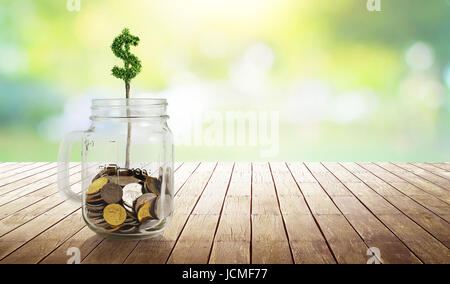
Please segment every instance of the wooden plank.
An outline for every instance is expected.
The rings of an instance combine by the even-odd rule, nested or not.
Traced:
[[[345,218],[363,240],[368,247],[385,247],[389,246],[395,248],[395,252],[390,250],[385,250],[380,260],[383,263],[418,263],[420,262],[396,236],[383,225],[361,202],[340,180],[336,178],[333,171],[329,171],[333,164],[328,164],[329,168],[324,167],[323,164],[315,163],[313,168],[308,162],[307,166],[327,193],[329,184],[340,184],[345,187],[348,195],[343,194],[331,197],[336,206]],[[350,175],[343,176],[342,173],[345,173],[339,165],[335,166],[340,170],[335,173],[340,174],[343,180],[349,180],[354,182]],[[330,174],[326,179],[315,171],[319,168],[323,171],[328,170]],[[328,184],[321,181],[326,180]]]
[[[84,259],[91,251],[101,243],[104,239],[91,230],[85,225],[83,228],[74,235],[68,239],[61,245],[54,250],[39,262],[43,264],[61,264],[65,263],[69,260],[70,256],[67,255],[69,248],[78,248],[80,251],[80,261]]]
[[[241,264],[246,264],[250,263],[250,253],[251,233],[250,214],[251,192],[251,163],[236,163],[233,172],[216,233],[213,244],[209,263],[216,264],[226,264],[230,263]]]
[[[254,163],[252,173],[252,197],[251,202],[252,210],[251,215],[252,219],[252,238],[251,242],[252,250],[252,263],[263,264],[268,263],[272,264],[283,263],[292,263],[293,259],[286,233],[284,222],[279,208],[273,181],[271,177],[270,169],[268,163]]]
[[[325,189],[326,192],[331,198],[339,196],[352,196],[352,195],[345,186],[336,179],[322,164],[318,163],[306,163],[307,168],[308,168],[316,180],[320,183],[321,187]]]
[[[81,209],[77,210],[77,211],[37,236],[9,255],[0,262],[1,264],[10,263],[33,264],[38,262],[66,240],[85,226],[82,216]]]
[[[23,185],[17,184],[11,188],[14,188],[0,196],[0,206],[1,206],[19,198],[27,195],[30,193],[51,185],[52,185],[55,190],[57,188],[56,179],[56,175],[57,169],[55,168],[31,177],[26,180]],[[7,187],[10,185],[16,184],[14,183],[5,186]],[[75,163],[71,165],[76,165]]]
[[[365,184],[351,183],[346,183],[346,185],[356,196],[365,195],[376,195],[380,194],[385,197],[389,195],[408,196],[440,217],[448,221],[449,219],[450,208],[446,203],[411,184],[403,180],[396,182],[391,181],[389,184],[383,180],[385,178],[389,179],[391,173],[377,170],[378,167],[374,166],[377,174],[374,174],[354,163],[340,163],[352,173],[365,182]],[[365,197],[365,202],[371,202],[371,198],[367,199]],[[380,192],[380,187],[387,189]],[[398,190],[398,194],[393,193],[394,190]]]
[[[32,162],[29,162],[25,163],[5,163],[0,166],[0,182],[2,177],[9,176],[9,174],[8,173],[19,168],[21,168],[34,163]]]
[[[213,172],[216,165],[215,163],[202,163],[182,186],[185,190],[178,191],[174,201],[174,213],[171,222],[162,235],[156,237],[152,239],[140,241],[132,241],[128,242],[127,247],[120,248],[115,244],[121,241],[113,240],[104,241],[98,245],[83,261],[83,263],[109,263],[113,262],[138,263],[164,263],[167,259],[173,246],[174,246],[178,236],[185,224],[188,216],[195,205],[197,199],[190,199],[190,203],[186,203],[181,208],[178,202],[184,195],[199,198],[210,177]],[[113,252],[118,249],[121,249],[118,260],[109,258],[109,254],[105,255],[104,251]],[[186,215],[185,210],[191,210]],[[178,173],[174,176],[178,179]],[[175,184],[179,184],[179,181],[175,181]],[[179,169],[183,169],[184,165]]]
[[[46,212],[50,208],[55,206],[63,201],[59,195],[55,192],[57,191],[56,184],[51,184],[27,195],[21,198],[19,198],[0,207],[1,225],[0,232],[0,236],[19,226],[37,216]],[[72,173],[72,184],[80,181],[80,173]],[[75,167],[72,171],[77,171]]]
[[[2,236],[0,239],[0,259],[2,259],[32,239],[37,235],[43,232],[69,215],[74,211],[78,210],[79,206],[72,204],[68,202],[65,202],[47,211],[46,214],[41,215],[35,218],[29,222]]]
[[[4,177],[1,178],[0,185],[0,189],[2,189],[1,193],[3,193],[3,188],[7,185],[27,178],[42,172],[49,169],[57,167],[56,166],[56,165],[52,163],[45,162],[41,162],[39,163],[35,163],[9,171],[4,173]]]
[[[408,163],[391,163],[404,170],[398,172],[402,173],[406,170],[422,178],[443,188],[447,190],[450,190],[450,180],[447,179],[437,175],[433,173],[423,169],[415,165]]]
[[[43,220],[42,223],[44,230],[48,220],[45,218],[50,211],[56,208],[63,208],[64,201],[60,195],[56,193],[56,184],[50,184],[49,186],[42,188],[12,202],[0,207],[1,211],[6,208],[13,208],[10,205],[26,206],[22,209],[16,212],[1,220],[1,229],[0,234],[2,237],[0,242],[5,238],[8,243],[9,239],[15,236],[24,228],[28,228],[31,232],[35,231],[38,236],[40,233],[36,219]],[[45,232],[43,239],[39,237],[35,238],[30,235],[28,237],[36,248],[27,260],[24,259],[27,253],[27,249],[23,250],[22,247],[28,248],[28,241],[24,239],[23,244],[19,242],[20,248],[8,256],[5,262],[20,263],[33,263],[33,260],[39,256],[44,257],[45,247],[49,250],[54,248],[48,236]],[[76,187],[80,187],[80,164],[76,163],[69,169],[70,181]],[[51,230],[58,233],[49,233],[54,236],[58,239],[63,233],[75,227],[68,225],[66,230],[57,230],[50,226]],[[24,205],[28,202],[27,196],[33,200],[33,196],[42,199],[28,206]],[[62,211],[61,215],[62,221],[66,215]],[[39,245],[35,246],[37,238]],[[49,240],[46,246],[44,240]],[[63,221],[62,225],[68,222]],[[57,220],[55,224],[59,224]],[[58,229],[61,226],[57,225]]]
[[[168,259],[168,263],[181,263],[204,264],[208,263],[209,256],[221,210],[222,208],[228,186],[232,175],[233,164],[229,163],[219,163],[204,190],[187,221],[173,250]]]
[[[370,247],[378,247],[382,253],[381,258],[382,263],[420,263],[419,259],[403,244],[400,239],[396,236],[370,211],[366,208],[357,195],[343,196],[334,197],[333,200],[346,218],[358,232],[365,242]],[[351,187],[356,184],[355,176],[346,170],[342,166],[337,163],[323,163],[324,167],[332,173],[336,178],[335,183],[341,182],[351,191]],[[366,195],[362,199],[374,198],[374,195]],[[327,189],[324,185],[325,191]]]
[[[233,170],[233,163],[224,163],[220,162],[217,166],[201,197],[195,207],[191,215],[219,215],[223,206],[226,191],[230,182]]]
[[[57,194],[54,194],[46,198],[44,198],[37,202],[21,209],[5,218],[0,221],[0,237],[8,233],[41,215],[45,214],[49,210],[60,204],[64,201],[61,196]],[[73,185],[80,187],[79,183]],[[24,206],[21,203],[20,206]]]
[[[368,198],[361,198],[361,200],[370,211],[377,216],[380,221],[387,227],[424,263],[444,263],[450,261],[447,248],[442,243],[405,215],[381,196],[376,199],[372,197]],[[342,165],[357,176],[364,170],[359,168],[359,171],[352,171],[351,167],[357,167],[356,163],[343,163]],[[367,170],[363,182],[366,183],[368,175],[367,176]],[[413,237],[417,233],[417,238]]]
[[[450,172],[450,162],[431,162],[433,163],[428,163],[436,167],[438,167],[447,171]]]
[[[103,239],[86,227],[76,206],[63,201],[57,193],[55,171],[51,171],[52,162],[49,169],[18,179],[0,187],[0,263],[64,263],[70,258],[66,251],[72,247],[80,247],[83,263],[207,263],[229,263],[292,263],[365,263],[369,257],[366,252],[368,245],[381,249],[381,259],[383,263],[450,263],[449,236],[450,205],[436,195],[436,188],[447,191],[444,184],[446,170],[430,163],[402,165],[391,168],[392,172],[373,164],[362,164],[376,171],[376,175],[355,164],[341,166],[336,163],[313,164],[289,163],[254,164],[252,173],[251,164],[236,163],[228,187],[226,170],[220,175],[221,165],[210,164],[210,168],[198,163],[183,163],[175,176],[176,205],[172,221],[163,235],[151,240],[121,242]],[[80,179],[80,164],[71,164],[72,178]],[[209,171],[209,176],[202,178],[197,173]]]
[[[100,243],[98,244],[82,262],[86,264],[98,264],[102,263],[115,264],[120,264],[124,262],[127,258],[131,251],[136,248],[138,241],[130,240],[121,240],[105,239]]]
[[[446,170],[439,167],[433,165],[429,163],[421,162],[412,162],[414,163],[409,163],[415,166],[430,172],[434,174],[442,177],[448,179],[446,180],[450,179],[450,170]]]
[[[450,244],[450,223],[444,219],[441,218],[429,210],[424,207],[420,205],[410,198],[406,196],[389,196],[385,198],[387,199],[390,203],[401,211],[412,220],[419,225],[438,240],[445,244]],[[449,219],[450,215],[447,215],[447,219]]]
[[[307,205],[306,202],[285,163],[270,163],[271,170],[280,204],[281,212],[284,218],[291,248],[295,263],[336,263],[336,262],[326,242],[324,237],[321,233],[312,214]]]
[[[389,186],[401,193],[397,196],[407,196],[414,200],[419,204],[428,209],[443,219],[447,221],[450,219],[449,212],[450,214],[450,208],[447,203],[416,186],[402,179],[397,180],[397,177],[390,172],[379,167],[379,166],[372,164],[365,164],[362,168],[365,172],[365,176],[358,175],[365,183],[371,187],[373,187],[372,183],[380,184],[384,184],[385,186]],[[358,165],[349,163],[345,165],[351,172],[353,167],[361,167]],[[378,192],[383,196],[388,196],[384,192]],[[392,181],[388,182],[388,180],[394,180]]]
[[[175,177],[174,182],[174,188],[175,194],[178,194],[178,192],[182,187],[183,185],[197,168],[199,167],[200,163],[196,162],[194,163],[190,162],[192,163],[184,163],[181,167],[177,168]]]
[[[58,194],[57,184],[54,183],[47,186],[45,186],[35,191],[34,191],[0,206],[0,220],[18,213],[23,209],[26,208],[30,211],[30,206],[34,205],[36,202],[41,201],[50,196]],[[70,184],[72,185],[80,181],[81,177],[81,165],[76,165],[69,169],[70,179]]]
[[[361,238],[346,220],[323,189],[318,182],[303,163],[288,163],[288,167],[301,190],[312,213],[334,256],[338,263],[366,263],[366,252],[368,248]],[[300,169],[302,173],[309,172],[310,180],[314,179],[315,182],[304,183],[297,179],[297,171]],[[343,236],[339,239],[335,234],[335,232]],[[325,173],[324,169],[319,169],[318,172]]]
[[[7,169],[8,166],[11,166],[17,164],[21,164],[18,162],[0,162],[0,172],[2,172],[5,167]]]
[[[63,202],[62,198],[58,195],[52,195],[52,196],[44,199],[27,207],[20,211],[15,214],[9,216],[0,221],[0,237],[15,229],[30,221],[39,216],[45,213],[52,208],[62,203]]]
[[[18,179],[8,183],[0,187],[0,196],[3,196],[18,189],[22,189],[25,186],[35,184],[43,180],[56,180],[56,176],[54,176],[57,172],[56,166],[52,164],[48,164],[33,170],[17,175]]]
[[[405,170],[399,171],[395,165],[388,163],[374,163],[379,167],[384,169],[394,175],[416,186],[442,200],[448,204],[450,204],[450,192],[445,189],[430,182],[416,175]],[[365,163],[364,166],[366,168],[367,165]]]
[[[27,177],[27,175],[31,175],[37,173],[35,172],[39,172],[39,168],[46,164],[50,166],[50,163],[45,163],[42,162],[38,163],[19,163],[12,167],[13,168],[5,169],[4,172],[0,173],[0,188],[10,183]],[[32,169],[31,173],[28,172]]]

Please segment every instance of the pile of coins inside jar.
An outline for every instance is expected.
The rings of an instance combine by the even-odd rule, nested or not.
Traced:
[[[146,170],[121,168],[116,165],[109,165],[102,168],[99,173],[95,176],[86,193],[85,203],[86,215],[90,222],[97,227],[103,228],[108,232],[116,232],[126,234],[145,231],[159,225],[162,219],[170,214],[171,208],[171,197],[168,189],[165,194],[161,194],[161,189],[164,171],[161,167],[158,178],[150,176]],[[169,184],[170,178],[167,174],[171,172],[167,169],[165,178],[166,188],[169,189]]]

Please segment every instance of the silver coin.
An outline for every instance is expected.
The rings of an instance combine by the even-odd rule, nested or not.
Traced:
[[[109,226],[109,225],[103,218],[97,219],[92,219],[92,218],[88,221],[90,221],[90,223],[98,227],[105,228]]]
[[[120,185],[113,183],[109,183],[102,187],[100,191],[101,195],[101,197],[105,202],[109,204],[118,202],[122,199],[123,193],[122,187]]]
[[[106,167],[106,171],[108,175],[115,175],[117,171],[118,168],[116,164],[110,164]]]
[[[142,232],[144,232],[149,229],[151,229],[157,226],[161,221],[162,220],[154,219],[147,219],[139,226],[139,230]]]
[[[87,209],[86,212],[90,212],[94,213],[103,212],[103,210],[105,206],[101,205],[103,206],[94,206],[86,205],[85,208]]]
[[[148,176],[145,181],[144,185],[146,192],[153,193],[157,195],[160,195],[161,191],[161,185],[160,181],[156,178]]]
[[[126,225],[122,227],[118,230],[118,231],[122,233],[132,233],[136,231],[137,230],[137,226],[131,225]]]
[[[92,218],[90,219],[94,219],[103,218],[103,212],[99,211],[100,212],[88,211],[87,213],[87,217]]]
[[[172,179],[171,181],[172,176],[171,172],[172,172],[170,167],[169,166],[166,170],[165,176],[166,184],[166,191],[165,193],[170,195],[170,196],[174,195],[172,193],[173,190],[172,185]]]
[[[161,182],[162,182],[164,170],[161,166],[159,169],[158,181],[159,180]]]
[[[126,185],[123,189],[123,194],[122,199],[124,203],[124,205],[129,206],[127,207],[132,208],[135,200],[139,198],[143,193],[142,192],[142,185],[138,183],[131,183]]]
[[[93,181],[99,178],[107,175],[107,171],[106,169],[102,169],[92,180]]]
[[[138,212],[141,206],[148,202],[152,203],[156,198],[157,197],[155,194],[151,193],[146,193],[142,195],[136,200],[136,203],[134,207],[136,213],[137,212]]]
[[[172,207],[173,203],[171,196],[166,194],[163,198],[160,196],[158,196],[154,203],[153,210],[151,213],[153,217],[154,215],[157,219],[161,219],[170,215],[172,211]]]
[[[133,207],[130,207],[125,204],[123,204],[123,207],[130,213],[134,213],[134,211]]]

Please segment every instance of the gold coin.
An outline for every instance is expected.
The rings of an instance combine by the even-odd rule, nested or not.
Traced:
[[[108,179],[106,177],[102,177],[95,180],[90,184],[88,189],[87,194],[94,194],[98,192],[104,185],[108,183]]]
[[[150,214],[150,202],[146,202],[145,204],[141,206],[138,212],[137,218],[138,216],[138,221],[141,222],[146,219],[153,217]]]
[[[159,180],[153,177],[151,177],[147,176],[145,183],[146,188],[148,192],[151,192],[157,195],[160,195],[160,188],[161,184]]]
[[[113,226],[117,226],[123,224],[125,221],[127,216],[125,208],[118,204],[108,204],[104,209],[103,213],[103,217],[107,223]]]
[[[116,226],[118,227],[114,227],[111,229],[107,230],[107,232],[113,232],[121,228],[123,226]]]

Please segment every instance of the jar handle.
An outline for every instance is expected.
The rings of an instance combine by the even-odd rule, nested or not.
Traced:
[[[78,203],[81,203],[82,199],[81,196],[81,192],[77,193],[71,190],[69,179],[69,171],[70,155],[73,143],[82,140],[84,136],[85,131],[73,131],[64,136],[61,142],[58,155],[58,173],[57,178],[59,191],[63,196],[67,200]]]

